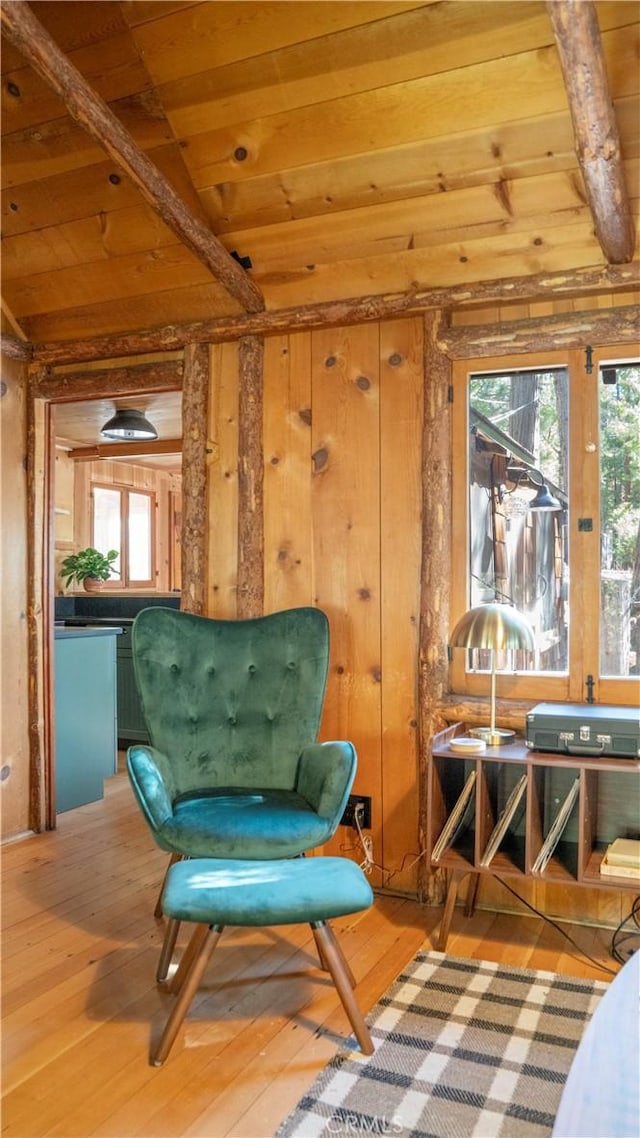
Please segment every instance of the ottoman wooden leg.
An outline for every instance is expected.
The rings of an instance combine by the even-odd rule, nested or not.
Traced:
[[[355,999],[349,976],[349,970],[337,940],[328,932],[326,922],[312,922],[311,926],[319,951],[326,962],[343,1005],[352,1026],[360,1047],[364,1054],[372,1054],[374,1050],[373,1042],[361,1012]]]
[[[151,1052],[151,1064],[156,1067],[161,1066],[169,1053],[176,1036],[194,996],[215,947],[223,930],[223,926],[214,925],[206,927],[206,933],[203,941],[198,927],[193,935],[201,941],[199,952],[192,961],[190,969],[182,985],[177,999],[158,1044]]]
[[[163,915],[162,900],[167,876],[172,865],[182,860],[182,855],[175,853],[173,853],[170,858],[159,893],[154,912],[154,917],[159,920]]]

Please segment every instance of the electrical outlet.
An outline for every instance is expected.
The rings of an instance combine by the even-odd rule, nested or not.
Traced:
[[[346,808],[341,819],[340,824],[344,826],[349,826],[357,830],[356,819],[356,807],[360,807],[360,812],[358,818],[361,829],[371,829],[371,797],[357,794],[353,794],[349,796]]]

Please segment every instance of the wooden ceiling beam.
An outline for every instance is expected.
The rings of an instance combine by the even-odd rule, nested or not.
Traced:
[[[0,306],[3,318],[12,330],[18,342],[25,344],[28,342],[28,338],[14,315],[12,310],[2,295],[0,298]]]
[[[68,457],[74,461],[89,461],[119,459],[129,457],[136,458],[149,456],[181,454],[183,446],[182,439],[167,439],[163,440],[97,444],[92,446],[72,448],[68,453]]]
[[[0,11],[2,29],[9,40],[21,53],[34,70],[49,84],[64,103],[69,113],[106,151],[137,187],[145,199],[186,246],[206,266],[213,275],[248,312],[259,312],[265,307],[261,292],[206,224],[193,214],[158,168],[137,145],[130,134],[57,45],[23,0],[5,0]]]
[[[470,359],[585,347],[592,343],[602,344],[631,345],[635,355],[638,341],[638,307],[632,304],[626,306],[557,314],[552,316],[510,321],[501,324],[469,325],[449,327],[438,335],[438,348],[451,359]]]
[[[547,9],[555,37],[572,119],[577,154],[594,223],[596,235],[608,263],[623,264],[632,261],[635,244],[635,231],[623,169],[619,134],[610,92],[595,4],[592,0],[547,0]]]
[[[182,360],[169,360],[141,364],[85,371],[48,373],[46,369],[39,369],[33,374],[31,391],[34,396],[62,402],[72,402],[92,397],[99,391],[102,397],[122,397],[138,394],[182,390],[184,369]]]
[[[31,362],[33,349],[31,344],[11,334],[3,333],[1,341],[1,353],[7,357],[22,361]]]
[[[109,335],[88,339],[33,344],[33,359],[39,363],[61,365],[137,355],[149,352],[178,350],[190,343],[222,343],[235,341],[246,335],[255,334],[273,335],[296,331],[349,325],[413,314],[435,308],[467,308],[473,305],[501,304],[523,300],[565,298],[640,287],[640,263],[623,266],[595,266],[579,269],[430,289],[417,289],[411,292],[375,295],[287,308],[250,315],[227,317],[181,325],[168,325],[154,330]]]

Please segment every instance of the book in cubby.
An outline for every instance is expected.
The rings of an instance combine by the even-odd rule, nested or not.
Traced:
[[[628,877],[640,881],[640,840],[631,838],[617,838],[608,846],[600,866],[600,873],[606,876]]]
[[[637,880],[624,874],[616,875],[601,871],[601,865],[609,847],[618,837],[640,838],[640,781],[637,763],[632,760],[621,760],[614,766],[614,760],[603,760],[592,769],[584,769],[582,797],[584,805],[585,829],[582,839],[582,858],[581,879],[586,882],[608,884],[616,888],[625,886],[631,888],[637,885]]]

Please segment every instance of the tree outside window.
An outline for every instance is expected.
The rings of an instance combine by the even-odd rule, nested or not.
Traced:
[[[565,353],[454,365],[453,438],[457,458],[453,469],[454,543],[467,544],[467,558],[454,558],[452,566],[452,617],[454,621],[470,606],[493,600],[511,602],[526,615],[535,630],[535,653],[512,653],[500,661],[502,696],[637,703],[640,664],[640,362],[593,348],[593,366],[588,367],[585,352],[577,350]],[[482,672],[490,665],[481,652],[474,652],[463,666],[458,656],[452,663],[453,690],[481,693]]]

